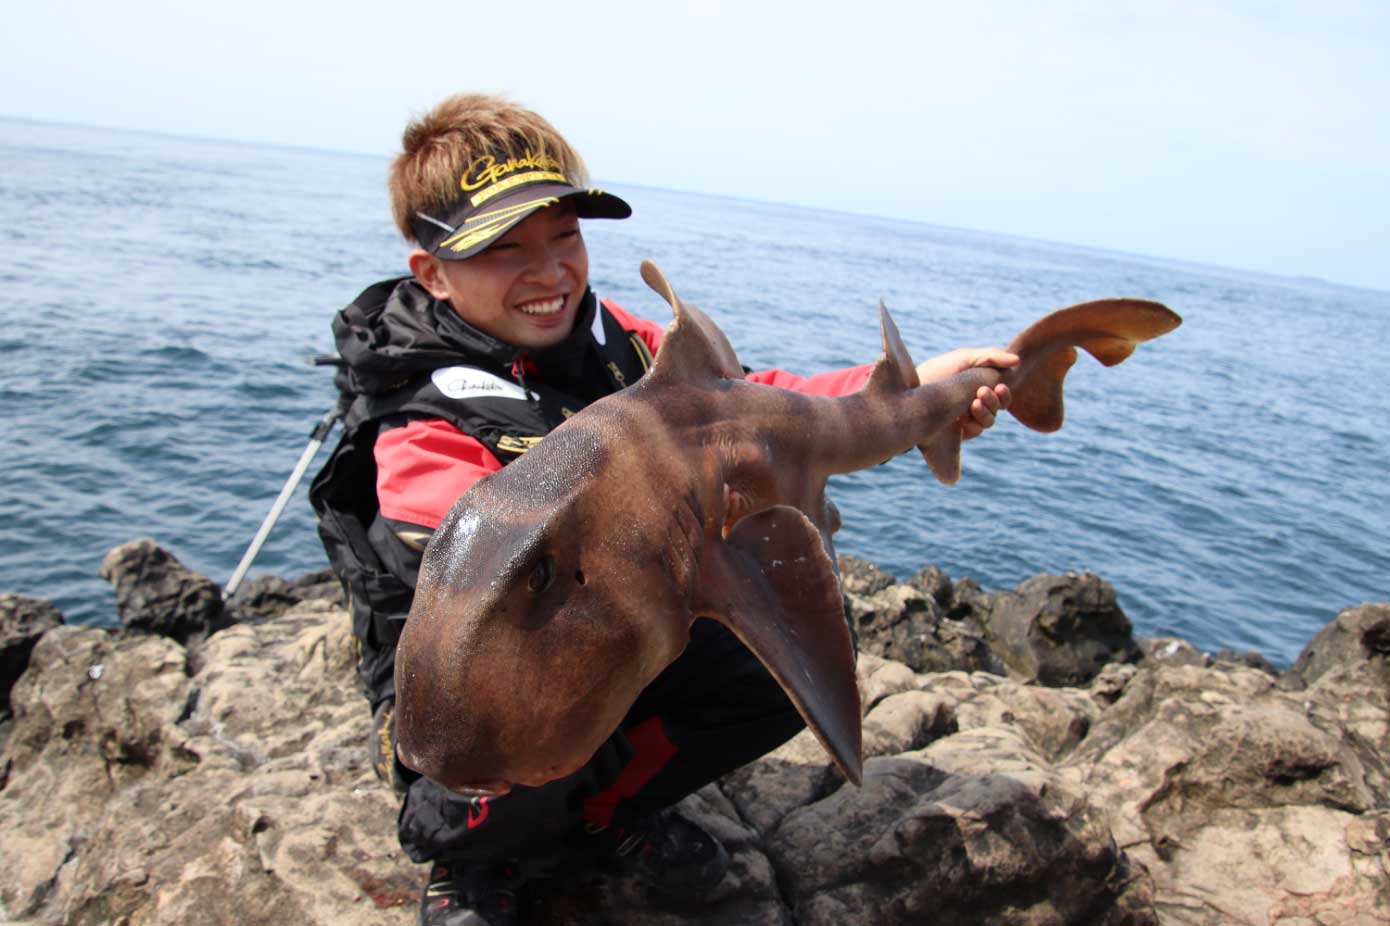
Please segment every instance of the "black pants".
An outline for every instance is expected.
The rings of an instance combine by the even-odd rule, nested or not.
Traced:
[[[474,801],[458,797],[426,778],[416,779],[409,788],[399,816],[399,839],[408,856],[418,862],[444,858],[478,861],[516,860],[541,863],[557,854],[583,823],[619,826],[670,805],[722,775],[767,753],[797,733],[805,725],[788,698],[752,653],[727,629],[712,620],[696,620],[687,649],[640,694],[620,729],[579,772],[537,788],[517,787],[503,797]]]

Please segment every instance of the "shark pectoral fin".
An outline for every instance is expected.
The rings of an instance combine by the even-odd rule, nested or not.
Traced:
[[[705,561],[699,614],[719,620],[739,637],[773,675],[846,778],[858,785],[862,779],[862,729],[853,644],[844,615],[842,598],[835,570],[817,528],[800,510],[780,505],[741,519]]]
[[[671,306],[675,317],[665,333],[648,376],[653,379],[666,378],[690,382],[700,382],[718,378],[743,379],[744,372],[735,352],[721,329],[698,308],[681,300],[656,264],[646,259],[640,266],[641,278]]]

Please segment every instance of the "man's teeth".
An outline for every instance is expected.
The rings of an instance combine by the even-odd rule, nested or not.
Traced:
[[[531,315],[546,315],[560,311],[564,304],[563,296],[551,299],[523,304],[517,307],[524,313]]]

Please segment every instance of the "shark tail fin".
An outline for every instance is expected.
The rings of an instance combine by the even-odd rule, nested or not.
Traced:
[[[1162,304],[1143,299],[1113,298],[1078,304],[1052,313],[1027,328],[1007,348],[1021,357],[1016,376],[1010,384],[1012,396],[1009,411],[1026,426],[1037,431],[1050,432],[1061,428],[1064,417],[1063,380],[1078,357],[1077,348],[1085,350],[1107,367],[1116,365],[1128,358],[1140,343],[1170,332],[1181,324],[1181,318]]]
[[[1064,415],[1063,380],[1078,358],[1078,348],[1085,350],[1106,366],[1113,366],[1128,358],[1140,343],[1165,334],[1181,325],[1181,318],[1162,304],[1142,299],[1114,298],[1078,304],[1052,313],[1025,329],[1007,348],[1020,356],[1020,364],[1005,376],[1012,394],[1008,411],[1029,428],[1046,433],[1062,427]],[[932,439],[918,447],[936,477],[947,485],[959,481],[961,434],[957,427],[942,428]]]

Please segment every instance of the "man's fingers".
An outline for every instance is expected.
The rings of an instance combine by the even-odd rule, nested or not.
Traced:
[[[971,415],[974,420],[982,429],[990,427],[994,422],[997,409],[997,399],[990,393],[990,399],[977,398],[973,401],[970,409]],[[996,402],[995,408],[990,408],[990,402]]]
[[[959,425],[963,439],[968,440],[979,436],[986,430],[994,425],[999,411],[1008,407],[1011,397],[1007,386],[999,384],[992,388],[988,387],[980,387],[968,410],[959,420]]]
[[[1017,365],[1019,358],[1016,354],[997,348],[980,348],[975,350],[972,365],[977,366],[988,366],[1006,368]]]

